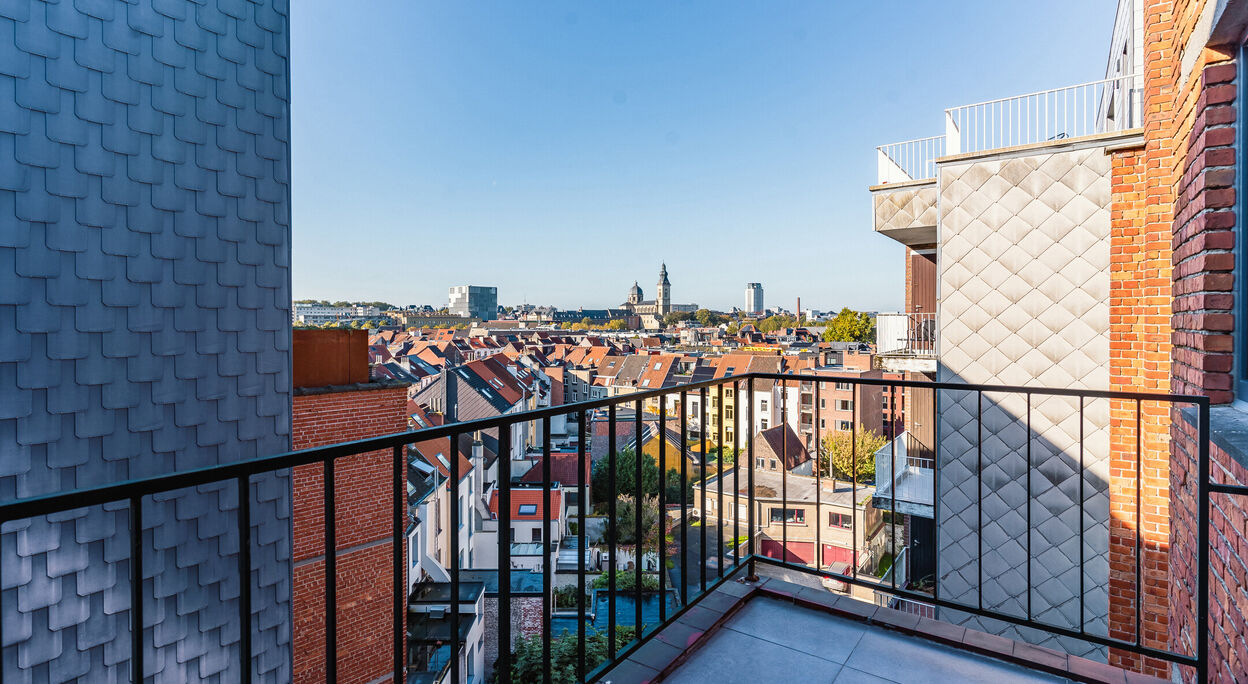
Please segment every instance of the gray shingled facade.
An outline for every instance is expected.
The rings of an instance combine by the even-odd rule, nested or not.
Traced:
[[[290,438],[290,262],[288,26],[286,0],[182,0],[72,1],[0,0],[0,499],[7,500],[286,451]],[[129,681],[130,669],[128,510],[124,503],[4,526],[1,551],[4,682]],[[208,487],[144,500],[145,671],[152,682],[239,680],[236,497],[232,488]],[[256,677],[273,681],[290,680],[290,490],[286,477],[267,477],[252,482],[252,639]]]

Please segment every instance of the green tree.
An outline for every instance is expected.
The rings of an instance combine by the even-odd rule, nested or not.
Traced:
[[[741,327],[739,322],[733,320],[728,326],[726,331],[728,335],[737,335],[739,332]]]
[[[544,661],[543,656],[545,640],[540,633],[531,637],[518,638],[511,659],[511,682],[542,682]],[[577,681],[578,636],[574,631],[550,640],[551,665],[551,683],[556,684],[572,684]],[[608,635],[604,632],[587,630],[585,649],[587,668],[591,670],[607,659]],[[618,651],[633,639],[635,629],[631,626],[619,625],[616,629],[615,647]],[[490,682],[497,682],[499,670],[496,663]]]
[[[634,545],[638,543],[636,523],[637,498],[629,494],[621,494],[618,498],[616,508],[617,517],[616,530],[619,544]],[[657,496],[647,495],[641,499],[642,526],[641,543],[643,549],[656,549],[661,527]]]
[[[864,312],[856,312],[846,307],[841,310],[826,327],[822,337],[823,341],[857,342],[869,343],[874,341],[875,335],[875,322],[873,318]]]
[[[591,327],[593,324],[593,320],[588,317],[583,317],[580,322],[583,325],[587,328]]]
[[[819,466],[823,475],[847,479],[851,479],[856,459],[857,470],[855,479],[859,482],[870,481],[875,477],[875,468],[874,453],[887,444],[887,440],[883,435],[859,425],[854,432],[841,430],[825,435],[819,445]]]
[[[628,329],[627,322],[621,319],[616,319],[608,322],[602,329],[613,331],[623,331]]]
[[[634,448],[625,448],[617,451],[616,456],[615,493],[610,491],[610,479],[609,458],[604,458],[594,464],[591,474],[591,482],[595,496],[599,503],[604,503],[620,494],[632,494],[637,491],[636,474],[637,457]],[[654,458],[643,454],[642,471],[642,495],[657,495],[658,487],[658,471]]]
[[[616,574],[616,589],[618,593],[627,593],[636,591],[636,572],[624,570]],[[607,570],[594,579],[590,586],[591,589],[610,589],[610,576],[615,573],[611,570]],[[642,591],[658,591],[658,578],[652,574],[642,573]]]
[[[764,319],[757,324],[757,327],[760,332],[774,332],[786,328],[797,326],[797,320],[791,316],[777,314]]]
[[[693,316],[702,327],[711,327],[718,326],[724,319],[719,315],[707,309],[703,308],[694,312]]]
[[[662,322],[665,327],[669,327],[674,326],[683,321],[691,320],[695,317],[693,313],[681,311],[683,312],[671,312],[664,315]]]

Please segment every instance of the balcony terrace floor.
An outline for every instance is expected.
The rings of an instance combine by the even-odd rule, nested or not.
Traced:
[[[989,682],[1001,684],[1072,681],[924,640],[773,599],[756,597],[739,610],[675,671],[662,681],[672,684],[755,682],[821,682],[830,683]]]
[[[1163,680],[1130,672],[1109,665],[992,635],[911,613],[883,607],[826,590],[816,575],[759,561],[757,582],[744,579],[745,565],[732,571],[723,583],[604,674],[599,681],[611,684],[699,684],[706,681],[721,684],[766,682],[889,683],[987,682],[991,684],[1086,682],[1101,684],[1164,684]]]

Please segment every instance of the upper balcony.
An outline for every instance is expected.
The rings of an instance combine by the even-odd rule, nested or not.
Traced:
[[[1062,146],[1109,144],[1142,125],[1141,77],[1130,75],[950,108],[944,111],[945,131],[943,135],[877,146],[877,182],[872,187],[875,231],[911,247],[934,245],[937,237],[938,206],[957,202],[957,198],[943,198],[939,176],[942,165],[998,155],[1042,154]]]
[[[912,372],[935,373],[937,353],[937,318],[934,312],[913,312],[909,313],[879,313],[876,318],[876,352],[875,363],[885,370],[896,372]]]

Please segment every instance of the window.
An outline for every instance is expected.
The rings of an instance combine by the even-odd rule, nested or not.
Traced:
[[[854,386],[852,383],[844,382],[837,382],[835,385],[835,389],[843,391],[848,391],[852,390]]]
[[[770,462],[770,467],[773,471],[777,469],[777,460],[775,459],[771,459]]]
[[[822,418],[820,420],[820,428],[826,428],[826,419]]]
[[[729,420],[733,419],[733,407],[729,406],[725,406],[725,418]]]
[[[837,400],[837,410],[844,411],[853,411],[854,406],[852,400]]]
[[[767,411],[768,409],[768,401],[765,399],[761,399],[760,402],[760,410],[763,411]]]
[[[531,541],[539,544],[542,540],[542,529],[539,527],[534,527],[531,531]]]
[[[516,528],[513,527],[509,529],[509,541],[514,543],[517,539]]]
[[[822,398],[820,400],[820,408],[822,409],[826,409],[826,399]]]
[[[764,418],[760,420],[760,426],[761,430],[765,430],[764,431],[768,429],[768,422],[766,418]]]
[[[846,529],[852,529],[852,519],[851,515],[832,512],[829,513],[828,525],[831,527],[836,527]]]
[[[797,524],[805,524],[805,509],[783,508],[778,508],[772,507],[770,510],[770,522],[774,523]]]
[[[756,459],[757,461],[757,468],[761,468],[765,467],[765,458],[760,457]]]
[[[837,421],[837,429],[844,431],[848,431],[852,429],[851,421],[845,421]]]
[[[537,508],[535,504],[521,504],[518,509],[518,515],[535,515],[537,512]]]
[[[643,388],[644,387],[649,387],[650,385],[650,378],[645,378],[642,383]]]

